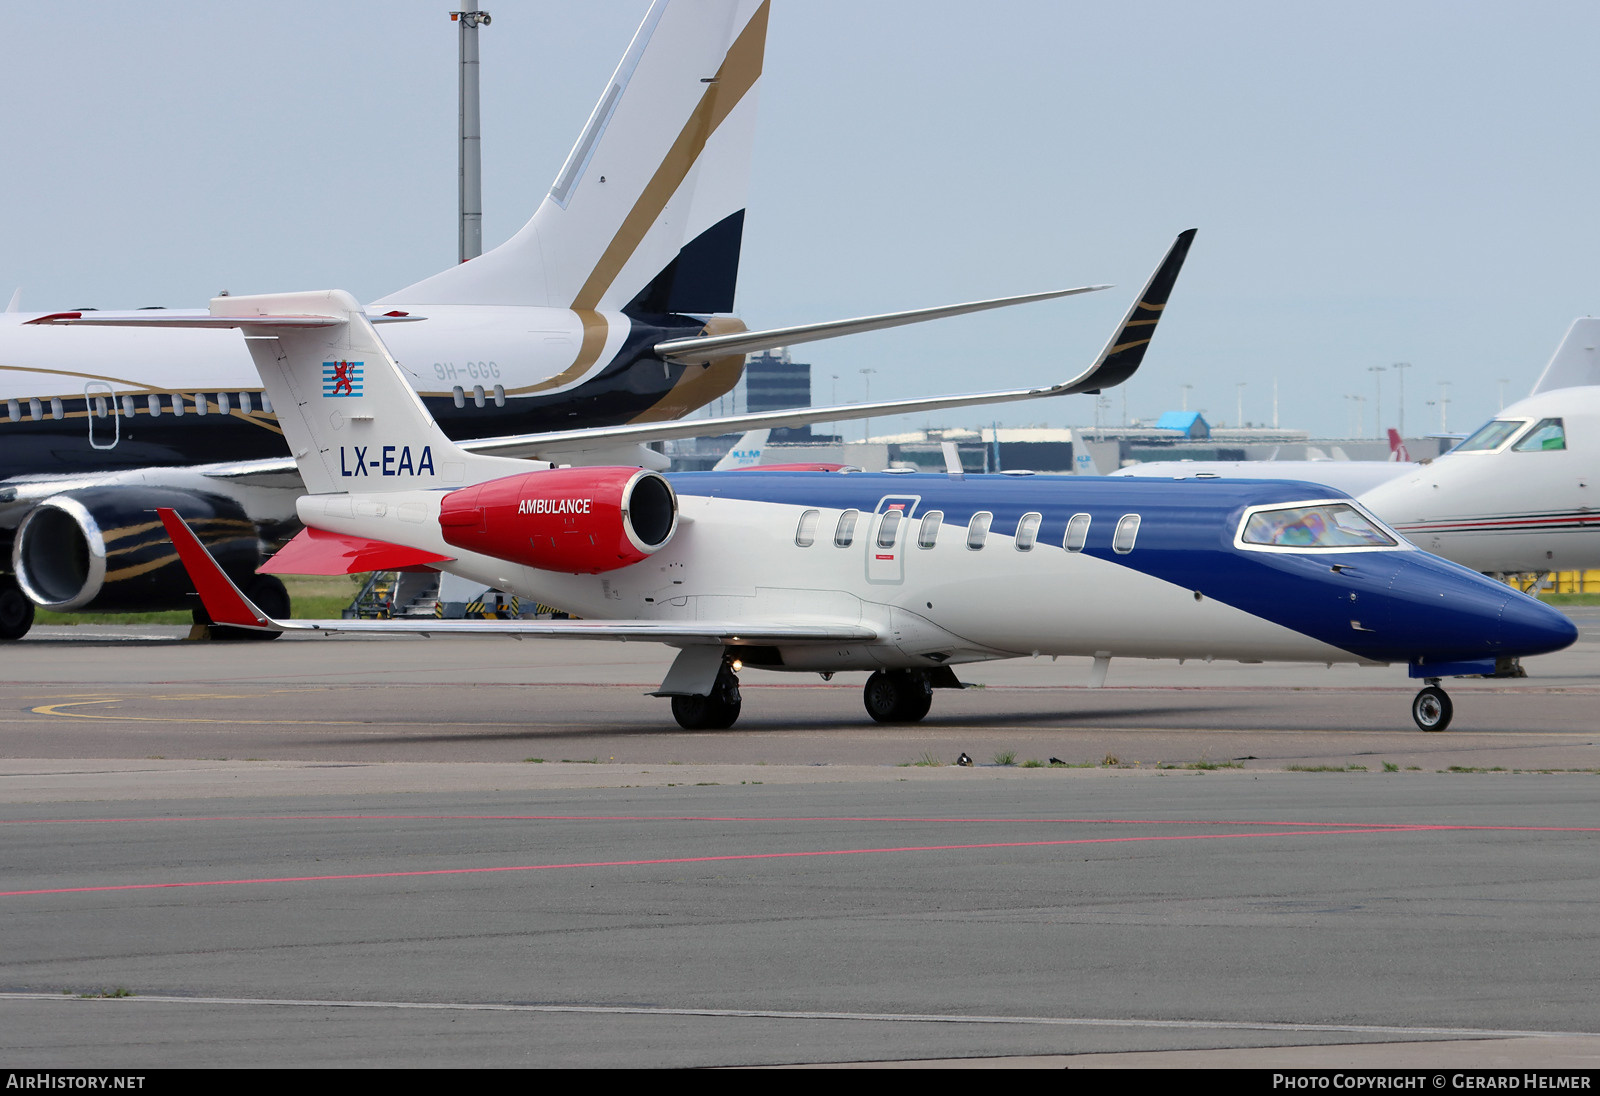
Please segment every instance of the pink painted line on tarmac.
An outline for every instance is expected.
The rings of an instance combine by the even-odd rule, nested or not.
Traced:
[[[90,824],[176,824],[230,822],[259,823],[275,822],[378,821],[508,821],[690,823],[864,823],[885,824],[1134,825],[1293,827],[1328,829],[1354,828],[1366,832],[1382,829],[1409,830],[1439,829],[1520,832],[1600,833],[1600,827],[1574,827],[1443,824],[1423,822],[1360,822],[1279,820],[1050,817],[1046,818],[1000,817],[786,816],[483,814],[326,814],[281,816],[94,817],[31,819],[0,819],[0,826]]]
[[[1236,833],[1082,838],[1035,841],[888,847],[715,855],[691,857],[458,868],[305,876],[157,882],[0,891],[0,897],[12,897],[186,888],[366,880],[454,875],[493,874],[554,870],[667,865],[908,853],[961,851],[1018,848],[1037,848],[1094,844],[1212,840],[1246,838],[1372,834],[1411,832],[1412,828],[1385,827],[1353,829],[1258,831]],[[1456,826],[1415,826],[1416,831],[1449,830]]]

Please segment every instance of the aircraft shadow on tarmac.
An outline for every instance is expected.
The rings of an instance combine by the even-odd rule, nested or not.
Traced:
[[[502,720],[488,719],[492,725],[479,730],[468,728],[433,734],[359,732],[364,743],[393,744],[534,741],[566,739],[576,734],[619,734],[669,737],[690,734],[696,736],[804,732],[858,736],[865,730],[889,735],[901,730],[917,733],[947,730],[983,732],[991,723],[996,731],[1027,725],[1062,725],[1063,730],[1091,729],[1103,725],[1125,730],[1124,721],[1136,720],[1140,726],[1160,721],[1162,730],[1229,730],[1237,725],[1224,717],[1246,710],[1241,706],[1208,705],[1201,714],[1193,706],[1167,705],[1117,709],[1113,708],[1077,709],[1067,712],[993,711],[980,716],[949,715],[931,716],[915,724],[878,724],[863,716],[824,713],[803,719],[750,717],[734,728],[686,732],[669,721],[653,718],[620,721],[610,714],[594,713],[587,722],[580,713],[561,726],[543,725],[509,729]],[[1217,726],[1186,727],[1182,720],[1202,714],[1209,720],[1220,720]],[[347,741],[342,735],[328,735],[316,741],[325,746]],[[452,720],[459,725],[461,712]]]

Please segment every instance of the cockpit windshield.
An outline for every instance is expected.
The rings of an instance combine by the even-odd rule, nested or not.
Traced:
[[[1499,420],[1495,419],[1486,424],[1454,448],[1451,452],[1486,452],[1499,449],[1509,438],[1527,425],[1528,419]]]
[[[1395,547],[1398,541],[1351,505],[1344,503],[1328,502],[1255,511],[1246,518],[1239,540],[1244,544],[1286,548],[1333,549]]]

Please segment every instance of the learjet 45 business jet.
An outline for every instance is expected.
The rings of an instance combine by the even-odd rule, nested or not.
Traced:
[[[429,566],[567,609],[582,619],[563,621],[290,621],[273,619],[244,596],[170,507],[159,512],[213,620],[243,629],[536,635],[656,641],[680,649],[659,690],[684,728],[727,728],[741,712],[740,667],[815,673],[870,671],[863,698],[872,719],[913,722],[929,712],[933,688],[959,686],[956,665],[1033,654],[1091,656],[1099,676],[1115,657],[1406,663],[1425,683],[1411,710],[1423,730],[1443,730],[1453,713],[1439,678],[1492,671],[1496,659],[1565,648],[1577,634],[1566,617],[1507,586],[1418,550],[1348,497],[1313,484],[1000,475],[732,471],[666,475],[635,467],[544,468],[465,451],[446,438],[409,385],[359,305],[345,293],[213,300],[214,315],[242,328],[310,492],[297,505],[306,529],[269,566],[293,572]],[[1095,368],[1142,355],[1166,299],[1148,287]],[[359,396],[335,390],[328,363],[359,363],[364,381]]]

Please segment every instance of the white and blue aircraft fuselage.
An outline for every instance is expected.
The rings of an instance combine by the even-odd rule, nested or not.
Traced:
[[[338,572],[425,565],[569,610],[577,621],[277,621],[246,600],[172,509],[160,514],[214,622],[233,627],[282,630],[554,635],[659,641],[681,649],[660,689],[685,727],[728,727],[741,708],[734,664],[808,672],[871,671],[864,699],[873,718],[903,723],[927,714],[932,688],[957,685],[954,665],[1031,654],[1143,657],[1406,664],[1429,684],[1417,696],[1412,715],[1425,730],[1443,729],[1452,710],[1436,679],[1492,671],[1497,660],[1559,650],[1577,637],[1568,618],[1513,589],[1417,549],[1350,498],[1318,485],[1292,482],[1127,480],[1111,478],[773,471],[688,473],[669,477],[637,467],[544,468],[464,451],[440,433],[353,298],[327,293],[213,302],[215,312],[250,332],[249,346],[310,491],[296,505],[305,529],[267,569]],[[329,361],[363,362],[363,394],[331,392],[323,377]],[[357,445],[368,475],[347,474]],[[1143,314],[1139,305],[1112,344]]]

